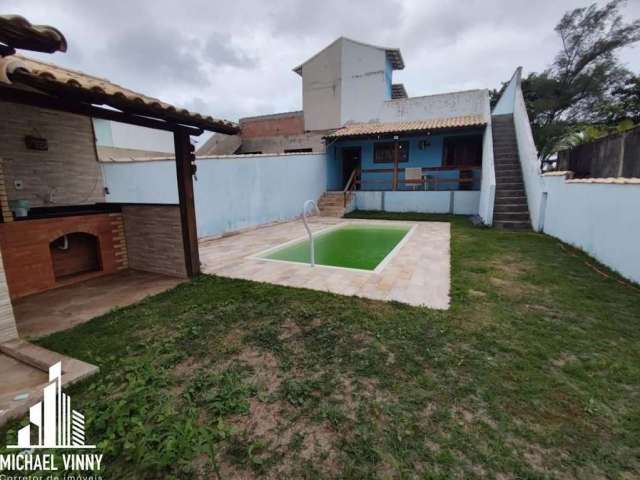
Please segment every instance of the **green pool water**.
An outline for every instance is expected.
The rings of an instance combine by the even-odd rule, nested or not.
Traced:
[[[317,265],[322,265],[370,270],[374,270],[378,265],[406,235],[411,227],[404,225],[346,225],[326,232],[314,235],[315,251],[315,261]],[[310,256],[309,241],[308,239],[268,253],[261,256],[262,258],[305,263],[310,263]]]

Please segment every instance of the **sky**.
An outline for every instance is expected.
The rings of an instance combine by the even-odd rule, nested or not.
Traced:
[[[288,0],[237,0],[233,2],[204,0],[65,0],[0,0],[0,14],[21,14],[33,23],[53,25],[64,33],[68,42],[68,52],[50,55],[26,53],[41,59],[103,77],[137,91],[197,112],[235,121],[242,117],[301,109],[302,81],[292,69],[341,36],[385,47],[401,48],[406,69],[394,72],[394,83],[403,82],[410,97],[475,88],[497,88],[512,75],[517,66],[523,66],[525,72],[545,70],[560,47],[560,41],[553,29],[564,12],[591,3],[583,0],[349,0],[300,1]],[[633,72],[640,73],[640,49],[639,45],[620,52],[619,58]],[[640,18],[640,0],[630,0],[622,11],[628,20]]]

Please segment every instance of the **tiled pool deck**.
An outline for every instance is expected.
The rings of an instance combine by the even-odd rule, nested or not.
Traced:
[[[379,300],[393,301],[439,309],[447,309],[449,305],[450,277],[450,225],[443,222],[400,222],[417,226],[380,273],[319,266],[312,268],[308,265],[263,260],[251,257],[258,253],[306,235],[302,220],[263,227],[229,236],[210,240],[205,239],[200,242],[200,256],[204,273],[234,278],[239,278],[294,287],[300,287]],[[310,229],[315,232],[336,224],[351,223],[378,224],[396,224],[399,222],[367,220],[351,220],[323,217],[312,217],[309,221]]]

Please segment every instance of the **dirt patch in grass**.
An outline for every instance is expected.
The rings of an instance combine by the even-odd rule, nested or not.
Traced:
[[[286,318],[279,328],[281,332],[279,338],[284,341],[291,339],[293,337],[297,337],[303,333],[302,329],[296,324],[296,322],[289,318]]]
[[[332,428],[325,424],[309,423],[303,424],[292,428],[290,438],[292,438],[296,435],[302,436],[303,440],[298,453],[286,456],[283,463],[287,471],[295,471],[298,467],[301,460],[310,462],[317,469],[327,476],[332,477],[336,476],[340,472],[339,452],[337,448],[338,435]]]
[[[525,276],[535,270],[535,266],[531,263],[516,255],[510,254],[502,254],[489,263],[494,273],[488,280],[498,293],[513,299],[525,298],[531,295],[536,295],[540,294],[542,289],[538,286],[526,281]]]
[[[284,400],[267,401],[254,398],[250,400],[250,409],[247,415],[235,417],[231,423],[248,450],[258,445],[269,451],[269,456],[273,459],[277,459],[267,475],[260,474],[260,478],[297,478],[296,473],[302,463],[307,462],[326,475],[336,475],[339,471],[339,452],[337,448],[337,433],[325,422],[313,422],[306,418],[294,407]],[[225,466],[221,469],[226,472],[239,474],[239,478],[254,478],[255,472],[240,472],[225,461]],[[228,476],[222,478],[237,478]]]
[[[281,444],[283,439],[280,434],[284,427],[284,419],[287,414],[288,406],[286,402],[280,400],[270,401],[264,401],[257,398],[253,398],[249,400],[249,411],[247,415],[238,416],[230,420],[230,424],[240,432],[247,435],[252,438],[261,437],[266,437],[270,444],[277,445]]]
[[[200,368],[204,365],[205,361],[201,359],[193,357],[189,357],[177,364],[172,370],[172,375],[175,379],[180,380],[191,376],[192,372]]]
[[[101,366],[101,373],[70,391],[79,409],[90,419],[89,438],[109,439],[107,478],[194,478],[228,478],[428,478],[625,478],[638,478],[637,431],[639,383],[640,298],[629,289],[584,267],[582,259],[558,253],[557,241],[541,235],[502,232],[472,227],[466,219],[452,219],[452,306],[447,312],[204,275],[156,298],[39,341],[40,345]],[[18,424],[5,428],[8,443],[17,437]]]
[[[558,357],[551,360],[551,363],[556,367],[561,368],[570,363],[576,362],[579,359],[573,354],[562,352]]]
[[[498,428],[496,421],[487,414],[487,412],[482,409],[473,409],[460,406],[455,406],[452,410],[452,415],[466,430],[470,431],[474,425],[483,424],[494,430]]]
[[[243,338],[245,333],[240,329],[232,329],[228,334],[224,336],[224,340],[220,343],[224,353],[231,354],[241,351],[243,347]]]
[[[468,293],[471,297],[482,298],[486,297],[487,295],[486,293],[478,290],[473,289],[469,289],[468,292]]]
[[[252,368],[254,382],[258,388],[259,392],[263,392],[270,395],[274,393],[279,387],[281,383],[281,379],[279,376],[279,362],[275,356],[270,352],[256,349],[249,347],[245,347],[240,353],[231,358],[241,362]]]
[[[577,477],[567,472],[559,472],[555,466],[560,462],[568,458],[567,453],[561,450],[553,448],[545,448],[534,442],[510,436],[506,443],[516,451],[527,466],[537,473],[552,478],[567,478],[572,479]]]
[[[525,298],[535,293],[537,288],[528,284],[514,282],[513,279],[494,277],[490,277],[489,280],[492,286],[495,287],[495,291],[500,294],[514,299],[517,298]]]
[[[188,381],[191,377],[194,371],[201,369],[205,363],[203,359],[195,357],[189,357],[175,365],[171,371],[171,377],[174,382],[169,391],[177,398],[183,393],[187,385]]]
[[[397,400],[396,396],[380,386],[380,382],[376,379],[363,377],[359,377],[355,379],[345,376],[339,379],[339,388],[337,389],[336,398],[343,402],[344,409],[348,416],[355,418],[355,414],[357,407],[363,400],[369,402],[387,402]]]
[[[257,474],[251,470],[243,470],[238,466],[223,460],[218,460],[218,464],[219,476],[214,474],[200,476],[201,479],[214,480],[223,479],[246,480],[253,480],[258,478]]]

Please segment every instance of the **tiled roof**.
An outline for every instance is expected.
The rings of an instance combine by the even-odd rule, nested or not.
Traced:
[[[299,117],[303,117],[305,113],[301,110],[296,111],[282,112],[277,113],[261,115],[257,115],[253,116],[240,118],[239,121],[241,123],[246,121],[265,120],[277,119],[284,118]]]
[[[21,16],[17,15],[0,15],[0,44],[5,44],[4,54],[13,53],[15,48],[32,50],[49,53],[60,51],[64,52],[67,48],[67,43],[65,37],[60,31],[53,27],[44,25],[32,25],[28,20]]]
[[[79,96],[84,101],[99,105],[102,104],[131,113],[164,119],[168,121],[196,126],[204,129],[233,134],[239,131],[238,125],[232,122],[211,117],[188,111],[113,83],[106,79],[18,55],[0,58],[0,83],[23,84],[57,96]]]
[[[599,184],[619,184],[640,185],[640,178],[634,178],[612,177],[605,178],[589,178],[569,179],[565,181],[568,183],[576,183]]]
[[[463,116],[431,119],[427,120],[389,123],[372,123],[354,124],[346,126],[326,136],[325,138],[354,137],[359,137],[398,133],[418,132],[445,129],[451,129],[485,125],[486,121],[482,115]]]
[[[393,99],[397,99],[408,98],[408,97],[407,93],[403,84],[392,84],[392,89],[391,98]]]

